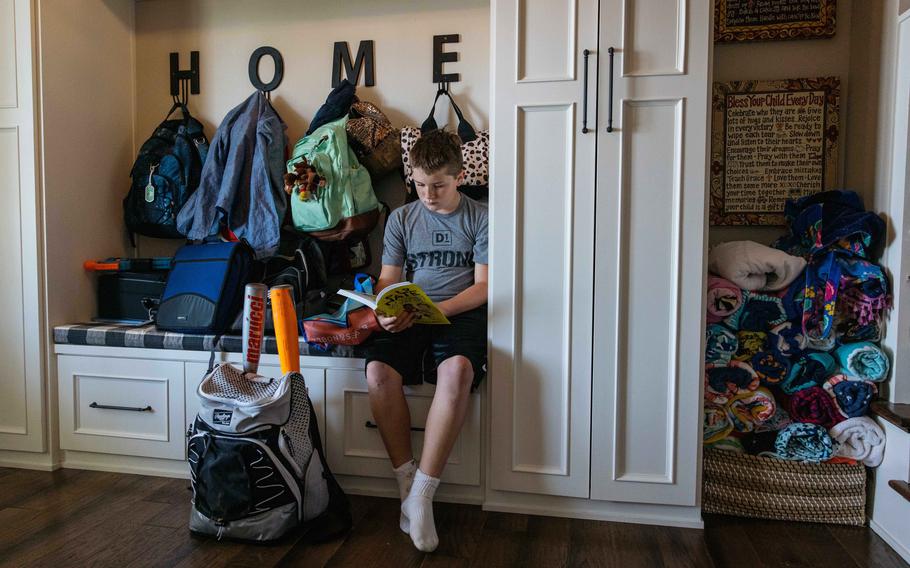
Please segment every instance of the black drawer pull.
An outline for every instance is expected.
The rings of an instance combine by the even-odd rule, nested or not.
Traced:
[[[378,427],[376,424],[371,421],[367,420],[365,424],[365,428],[377,429]],[[426,428],[415,427],[411,427],[411,431],[424,432]]]
[[[141,412],[152,412],[152,407],[149,405],[145,407],[130,407],[110,405],[103,405],[96,402],[92,402],[89,406],[91,408],[104,409],[121,410]]]

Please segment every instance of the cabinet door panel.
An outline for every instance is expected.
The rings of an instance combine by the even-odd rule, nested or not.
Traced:
[[[42,353],[43,333],[38,243],[35,128],[32,29],[32,2],[28,0],[0,0],[0,199],[4,205],[0,211],[0,263],[3,267],[0,277],[0,312],[5,316],[0,331],[0,357],[4,362],[4,374],[0,381],[0,449],[41,451],[45,448],[43,389],[45,379]]]
[[[491,167],[490,356],[489,386],[491,395],[490,485],[493,489],[579,497],[589,496],[591,332],[593,237],[597,2],[593,0],[558,1],[542,0],[493,0],[493,95]],[[581,133],[585,117],[590,133]],[[593,52],[588,60],[582,54],[584,48]],[[590,78],[585,84],[585,61]]]
[[[684,505],[695,505],[700,456],[705,219],[712,3],[708,0],[604,0],[601,4],[600,46],[616,48],[612,101],[608,98],[609,67],[600,66],[600,106],[614,105],[614,132],[602,132],[598,143],[595,278],[593,407],[592,498],[607,500]]]

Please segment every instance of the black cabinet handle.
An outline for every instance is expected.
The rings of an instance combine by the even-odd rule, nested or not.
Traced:
[[[89,406],[91,408],[104,409],[121,410],[141,412],[152,412],[152,407],[149,405],[145,407],[130,407],[111,405],[103,405],[96,402],[92,402]]]
[[[609,63],[609,72],[608,95],[608,122],[606,130],[609,133],[613,131],[613,109],[614,75],[614,55],[615,51],[614,47],[608,47]]]
[[[365,426],[366,428],[377,429],[378,427],[376,424],[371,421],[366,421]],[[426,428],[415,427],[411,427],[411,431],[424,432]]]
[[[584,61],[583,86],[583,105],[582,128],[582,133],[588,133],[589,131],[587,126],[588,108],[588,67],[590,50],[586,49],[583,51]]]

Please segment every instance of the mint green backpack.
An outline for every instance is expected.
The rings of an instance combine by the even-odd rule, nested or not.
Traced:
[[[293,223],[297,230],[323,240],[332,241],[367,235],[376,225],[380,214],[380,205],[373,190],[369,173],[358,161],[348,142],[345,128],[348,118],[343,118],[326,124],[300,140],[293,149],[292,158],[287,162],[286,190],[290,192],[290,198]]]

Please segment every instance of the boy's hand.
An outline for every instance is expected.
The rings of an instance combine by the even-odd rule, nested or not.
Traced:
[[[405,330],[409,328],[413,325],[416,318],[416,313],[407,311],[405,311],[397,316],[390,317],[386,317],[376,314],[377,320],[382,328],[391,333],[397,333]]]

